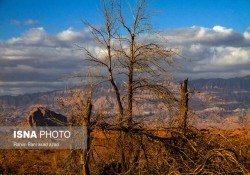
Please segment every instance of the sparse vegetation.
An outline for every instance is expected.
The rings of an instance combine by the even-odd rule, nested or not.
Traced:
[[[125,165],[128,166],[127,174],[233,174],[247,174],[250,168],[249,156],[250,146],[250,132],[242,130],[235,131],[207,130],[198,130],[189,128],[185,137],[179,131],[174,129],[158,130],[148,129],[147,134],[141,133],[131,133],[129,137],[125,140],[126,146],[123,148],[126,155],[132,160]],[[56,175],[63,174],[80,174],[82,168],[79,163],[80,161],[80,154],[79,150],[1,150],[1,168],[4,174],[52,174]],[[89,160],[90,174],[122,174],[121,164],[118,160],[120,159],[120,151],[117,147],[117,139],[119,136],[119,131],[94,130],[91,135],[92,140],[89,155]]]

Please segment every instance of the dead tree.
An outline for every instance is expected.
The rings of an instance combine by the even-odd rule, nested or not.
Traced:
[[[180,128],[182,133],[185,134],[186,132],[187,126],[187,122],[188,106],[188,92],[187,88],[188,84],[188,79],[185,79],[181,84],[180,89],[181,93],[180,108]]]
[[[153,33],[149,21],[151,15],[147,10],[148,5],[147,0],[136,0],[133,8],[130,3],[127,7],[131,7],[131,12],[130,16],[127,16],[125,5],[120,1],[109,1],[103,0],[104,25],[96,27],[87,22],[85,22],[90,31],[97,46],[101,51],[101,53],[96,53],[89,49],[83,46],[82,50],[86,53],[87,57],[85,60],[89,62],[91,67],[99,67],[105,70],[97,75],[92,74],[95,79],[100,79],[100,82],[109,81],[116,96],[117,107],[120,120],[119,121],[131,126],[133,119],[133,108],[139,101],[134,99],[136,96],[144,91],[160,96],[159,100],[174,99],[173,95],[163,83],[170,78],[169,69],[174,67],[174,60],[173,56],[176,55],[176,49],[171,48],[167,49],[164,41],[157,37],[157,34],[152,38]],[[116,82],[118,78],[124,82],[119,87]],[[127,19],[131,17],[131,21]]]
[[[124,1],[120,1],[110,0],[112,1],[103,0],[103,9],[104,25],[94,26],[85,22],[91,33],[100,53],[96,53],[92,50],[85,47],[82,48],[87,57],[86,59],[90,65],[90,67],[99,68],[103,70],[96,75],[92,74],[96,82],[109,82],[116,98],[116,102],[114,106],[117,110],[116,118],[113,120],[113,124],[130,128],[137,124],[134,117],[135,113],[135,106],[140,105],[146,101],[153,101],[152,98],[158,99],[151,103],[160,103],[169,104],[176,100],[174,96],[168,88],[165,83],[169,79],[170,75],[168,69],[174,65],[174,59],[173,57],[176,53],[176,49],[167,49],[164,41],[157,37],[151,30],[152,26],[149,21],[151,15],[148,11],[148,5],[147,0],[137,0],[132,4],[123,4]],[[121,159],[122,173],[125,174],[132,161],[137,162],[137,156],[133,157],[129,154],[125,154],[123,148],[127,145],[133,145],[128,142],[132,139],[132,134],[123,132],[120,136],[117,142],[121,152]],[[118,79],[124,82],[120,85],[116,84]],[[145,96],[141,95],[146,92],[151,95]],[[131,147],[131,148],[140,152],[140,150]],[[129,9],[130,13],[125,10]]]

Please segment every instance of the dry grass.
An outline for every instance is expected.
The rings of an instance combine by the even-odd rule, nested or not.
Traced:
[[[247,174],[250,169],[250,130],[234,130],[230,131],[216,130],[199,130],[191,129],[185,136],[174,130],[150,132],[162,138],[169,138],[165,140],[153,139],[145,135],[126,133],[123,141],[123,150],[126,156],[126,174],[195,174],[199,175],[208,174]],[[77,150],[0,150],[0,175],[2,170],[4,174],[52,174],[56,175],[69,174],[80,174],[81,169],[79,156],[81,151]],[[89,165],[91,170],[91,174],[117,174],[121,173],[121,149],[119,136],[119,132],[113,131],[107,131],[95,130],[92,134],[92,139]]]

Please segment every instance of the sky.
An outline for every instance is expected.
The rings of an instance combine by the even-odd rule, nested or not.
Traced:
[[[81,52],[76,51],[74,44],[79,43],[91,45],[91,39],[88,32],[82,22],[82,20],[88,21],[92,24],[97,26],[102,24],[102,16],[100,12],[101,4],[101,0],[0,0],[0,95],[14,95],[28,93],[48,91],[65,88],[66,84],[63,77],[70,73],[81,70],[86,68],[82,60],[87,57]],[[183,56],[187,59],[181,71],[176,73],[176,77],[180,78],[189,77],[190,79],[207,78],[225,78],[238,77],[250,75],[250,0],[244,0],[155,0],[151,0],[148,7],[153,13],[151,19],[154,29],[161,32],[161,36],[167,39],[166,47],[179,48]]]

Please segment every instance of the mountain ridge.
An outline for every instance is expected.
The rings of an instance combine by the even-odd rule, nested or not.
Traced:
[[[221,109],[219,115],[230,114],[232,111],[250,108],[250,75],[245,77],[226,79],[205,79],[189,80],[189,89],[197,91],[203,93],[198,93],[194,95],[190,93],[190,109],[193,110],[207,112],[211,112],[210,108],[211,109],[216,109],[216,113]],[[57,102],[58,97],[63,97],[66,91],[56,90],[54,91],[31,94],[25,94],[17,96],[0,96],[0,125],[17,124],[23,121],[29,113],[36,105],[43,106],[49,109],[58,113],[62,113],[59,106]],[[96,105],[102,105],[105,99],[110,98],[111,102],[114,97],[114,95],[111,91],[109,86],[107,89],[105,84],[104,87],[100,87],[95,98],[99,100],[96,101]],[[175,92],[179,93],[179,83],[170,83],[169,87],[175,90]],[[207,104],[208,98],[214,98],[215,95],[218,100]],[[154,108],[142,108],[146,111],[150,111],[155,109]],[[205,94],[202,98],[200,94]],[[202,115],[206,116],[207,114]]]
[[[232,90],[236,90],[238,89],[250,91],[250,75],[246,76],[238,78],[238,77],[226,79],[221,78],[207,79],[200,79],[192,80],[190,81],[191,87],[198,87],[199,90],[207,90],[217,88]]]

